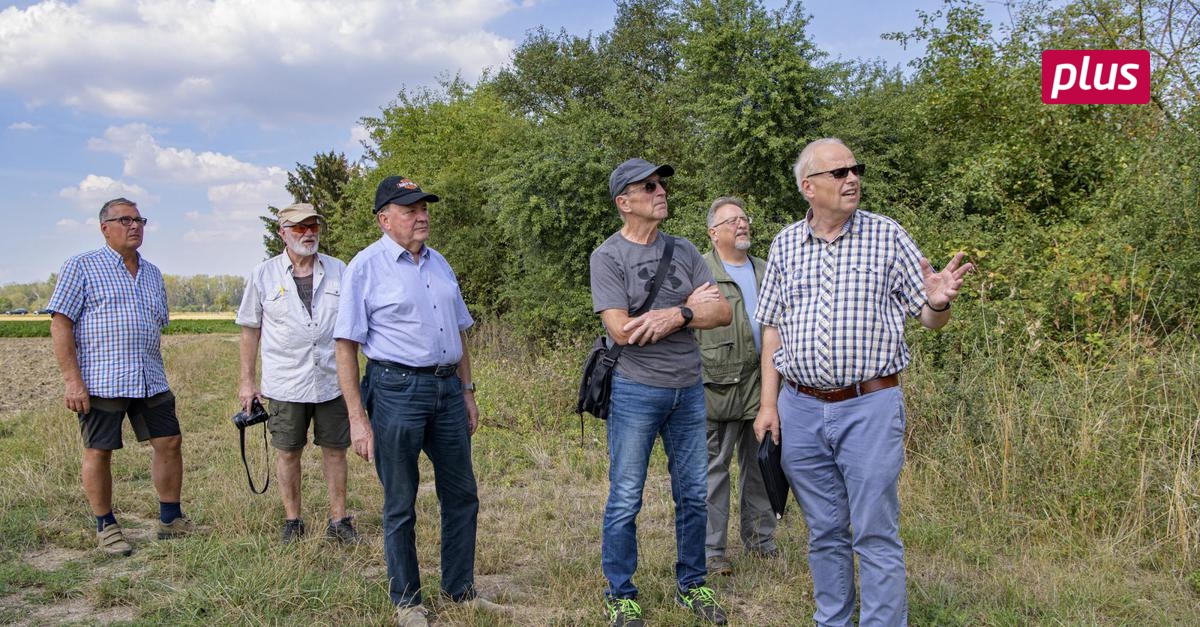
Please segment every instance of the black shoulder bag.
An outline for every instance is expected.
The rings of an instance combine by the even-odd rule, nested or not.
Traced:
[[[585,412],[603,420],[608,418],[613,373],[618,358],[624,347],[620,345],[609,346],[607,334],[602,334],[594,341],[593,348],[583,364],[583,374],[579,388],[576,411],[581,420],[581,438],[583,426],[582,416]],[[629,312],[630,317],[635,317],[649,310],[669,269],[675,244],[675,237],[664,234],[665,239],[665,249],[652,280],[647,298],[637,309]]]

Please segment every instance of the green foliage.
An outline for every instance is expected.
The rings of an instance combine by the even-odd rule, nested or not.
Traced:
[[[343,153],[331,152],[315,154],[312,165],[297,163],[295,172],[289,172],[285,188],[293,197],[293,202],[311,204],[326,220],[326,224],[344,224],[352,212],[352,207],[345,195],[345,186],[357,173],[357,169],[351,166]],[[278,207],[268,207],[271,217],[261,217],[265,230],[263,242],[268,258],[283,253],[284,245],[278,234]],[[344,231],[327,229],[321,233],[320,251],[329,254],[344,247],[338,238]]]
[[[349,245],[340,251],[348,258],[379,236],[379,229],[370,218],[375,185],[386,176],[403,175],[417,182],[424,191],[438,194],[442,201],[430,205],[431,245],[445,255],[455,269],[467,301],[476,312],[494,316],[503,310],[498,295],[510,253],[497,222],[498,209],[494,185],[507,174],[502,168],[504,153],[523,145],[526,123],[509,115],[493,89],[486,84],[474,89],[457,78],[442,80],[439,90],[420,90],[411,96],[402,92],[380,117],[361,120],[377,145],[369,156],[376,166],[365,178],[370,184],[352,188],[357,215],[355,236],[345,235]]]
[[[937,266],[961,249],[979,266],[957,308],[956,321],[968,338],[1070,351],[1102,349],[1112,334],[1146,329],[1155,338],[1195,324],[1200,298],[1200,241],[1195,232],[1200,202],[1195,75],[1200,53],[1200,30],[1190,27],[1179,0],[1015,1],[1007,24],[989,24],[979,1],[948,0],[935,12],[916,11],[912,28],[885,36],[905,44],[923,43],[926,50],[907,73],[874,60],[827,60],[810,42],[802,4],[790,2],[775,10],[756,0],[621,0],[611,30],[582,37],[539,29],[528,34],[507,66],[471,85],[448,77],[435,89],[405,90],[376,117],[363,120],[375,144],[361,169],[348,168],[331,153],[297,170],[308,186],[341,191],[325,242],[331,253],[347,259],[380,236],[369,212],[375,184],[386,175],[405,174],[445,200],[432,208],[433,245],[447,255],[457,272],[472,310],[488,319],[504,320],[526,338],[579,337],[597,328],[588,293],[588,254],[621,225],[605,186],[612,167],[633,155],[675,165],[665,228],[706,248],[705,210],[716,195],[741,194],[755,220],[756,253],[763,255],[772,236],[806,211],[789,168],[803,144],[822,136],[840,136],[868,166],[862,206],[898,218]],[[1040,102],[1040,52],[1052,48],[1147,48],[1155,61],[1150,106],[1047,106]]]

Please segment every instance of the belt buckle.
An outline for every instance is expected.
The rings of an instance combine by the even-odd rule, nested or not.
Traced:
[[[436,366],[433,372],[434,376],[443,378],[455,374],[457,367],[456,363],[451,365],[440,365]]]

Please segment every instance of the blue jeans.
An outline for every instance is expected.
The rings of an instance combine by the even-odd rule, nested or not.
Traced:
[[[610,491],[605,510],[602,546],[602,568],[609,586],[605,594],[611,598],[636,598],[638,592],[632,581],[637,565],[636,518],[640,510],[650,456],[656,438],[661,435],[668,462],[674,503],[677,550],[676,579],[682,591],[705,583],[706,485],[706,412],[702,383],[680,389],[643,385],[614,373],[607,431],[610,460]]]
[[[797,392],[785,385],[778,402],[782,439],[782,466],[800,503],[809,531],[809,563],[814,582],[815,622],[822,627],[851,626],[855,600],[854,553],[858,555],[861,580],[860,626],[898,626],[907,624],[906,578],[903,547],[899,535],[899,505],[897,484],[904,457],[905,412],[900,386],[831,404]]]
[[[424,450],[434,469],[435,487],[441,510],[441,590],[457,602],[475,596],[473,581],[478,505],[477,487],[471,460],[471,444],[461,381],[457,376],[443,377],[414,373],[369,362],[361,385],[364,406],[368,412],[373,431],[375,464],[384,492],[383,519],[385,555],[390,583],[389,588],[392,602],[403,607],[422,603],[421,586],[415,542],[415,503],[419,481],[418,456]]]

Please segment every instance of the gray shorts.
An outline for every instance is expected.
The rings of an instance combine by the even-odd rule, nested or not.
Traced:
[[[307,433],[311,422],[313,429],[313,442],[318,446],[339,449],[349,448],[351,442],[349,428],[348,413],[343,397],[339,395],[334,399],[320,403],[311,403],[280,401],[268,398],[269,404],[267,425],[272,435],[271,442],[274,448],[285,451],[301,450],[307,443]]]
[[[89,398],[89,411],[85,414],[79,414],[80,430],[85,448],[104,450],[113,450],[123,448],[122,433],[123,418],[127,415],[138,442],[142,442],[153,438],[174,436],[182,434],[175,410],[175,396],[169,390],[147,398],[105,398],[93,396]]]

